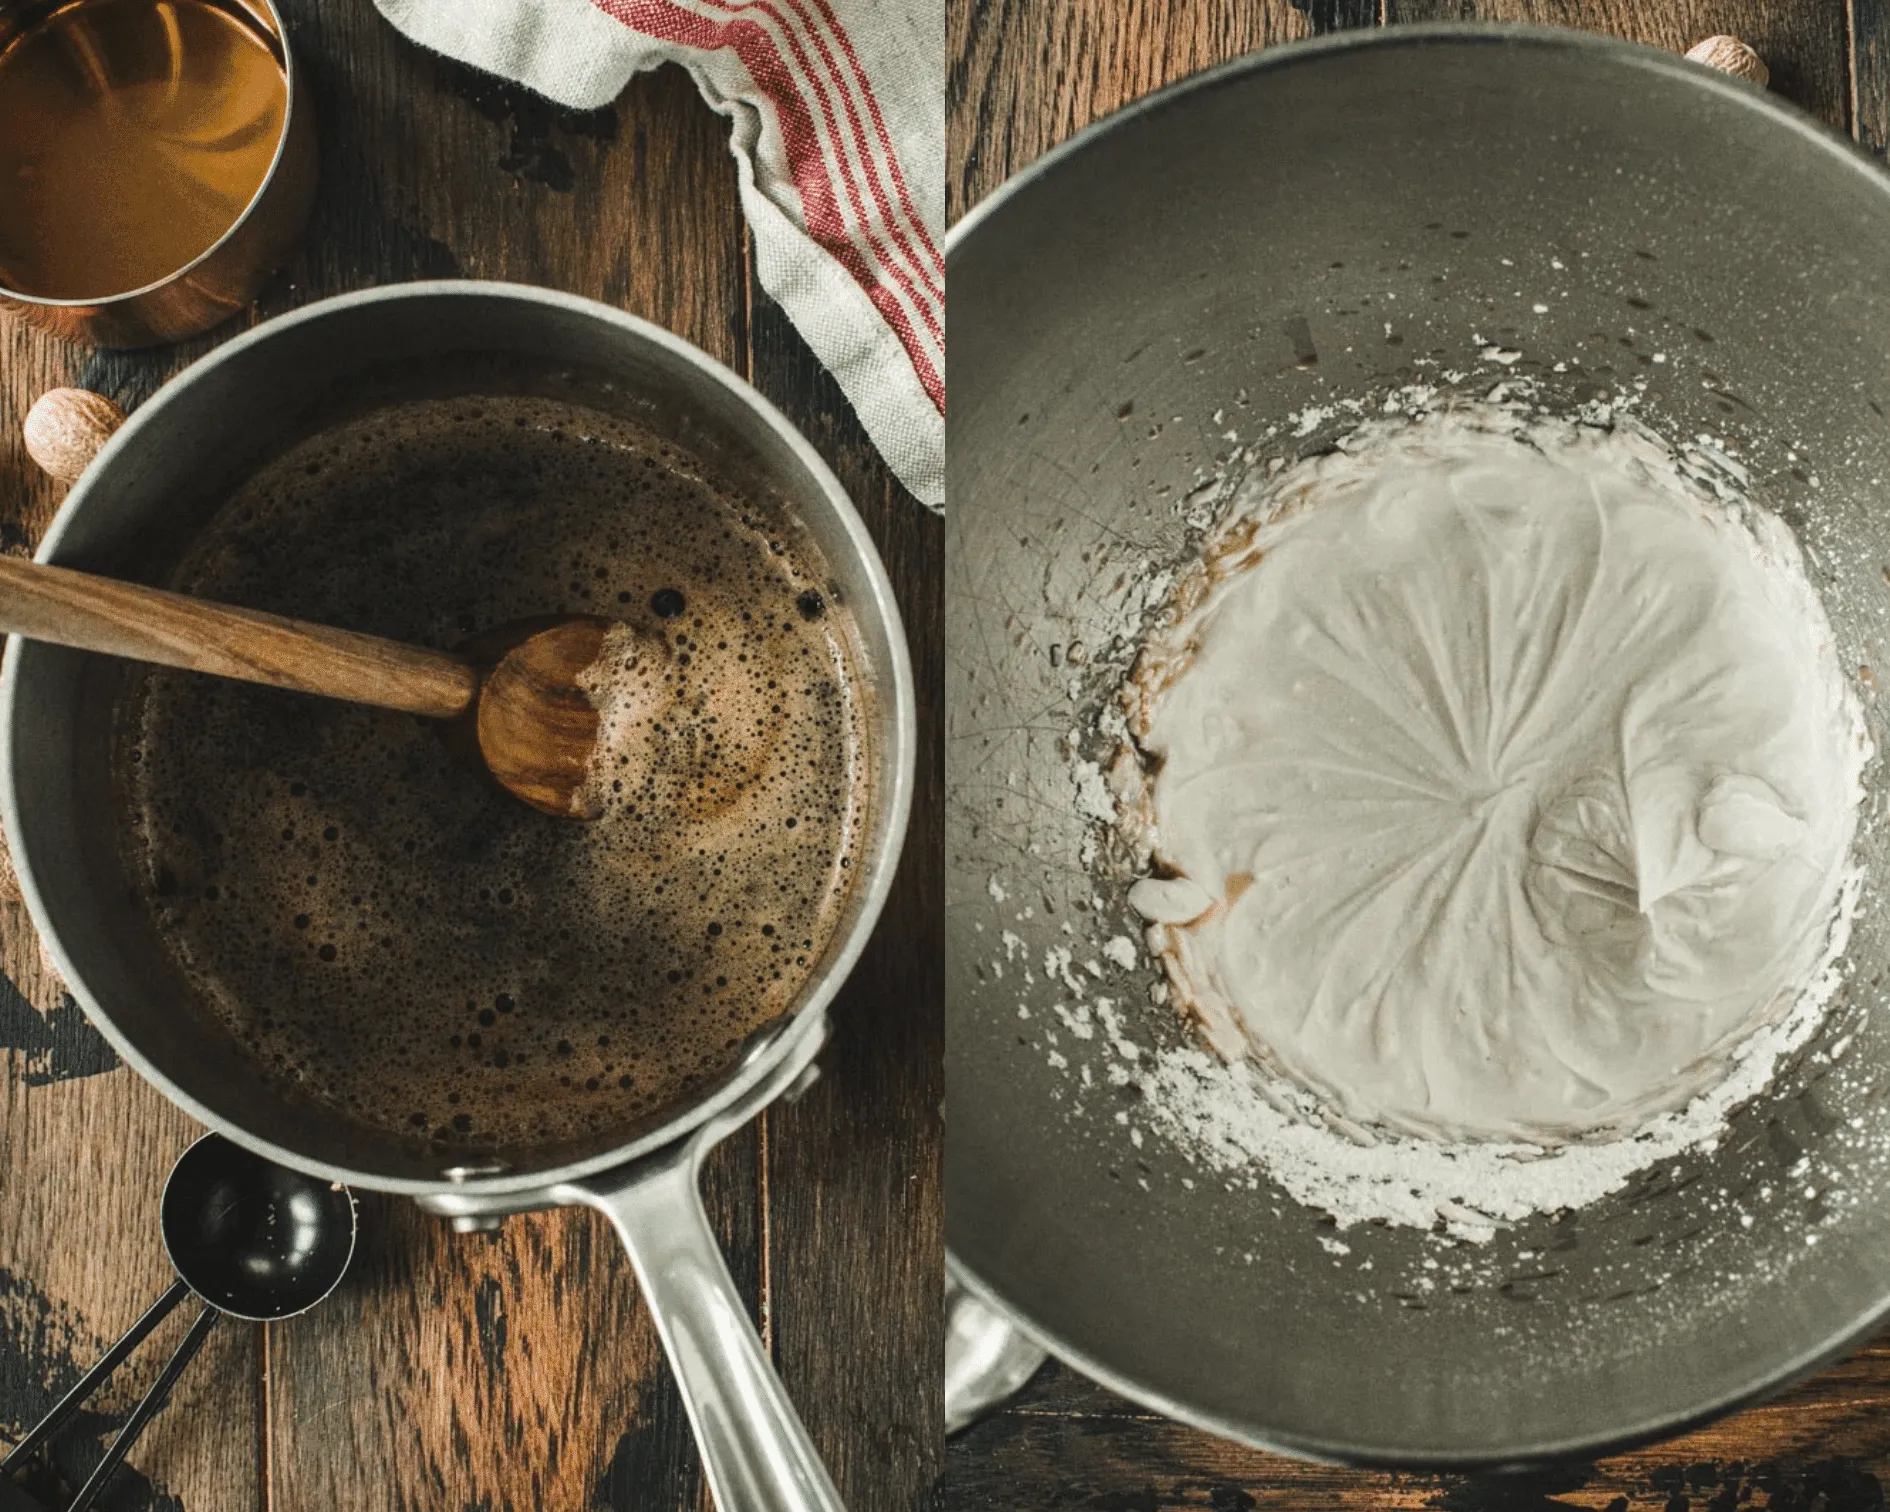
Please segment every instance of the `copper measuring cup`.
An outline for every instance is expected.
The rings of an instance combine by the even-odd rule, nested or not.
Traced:
[[[312,109],[287,40],[285,24],[273,0],[218,0],[219,6],[263,36],[283,67],[287,90],[283,125],[269,169],[250,201],[216,241],[193,260],[152,283],[103,298],[73,299],[46,298],[10,288],[0,277],[0,307],[32,325],[69,339],[105,347],[129,348],[174,342],[210,329],[252,303],[267,276],[285,260],[301,235],[313,204],[318,160]],[[44,0],[0,0],[0,51],[59,7]]]

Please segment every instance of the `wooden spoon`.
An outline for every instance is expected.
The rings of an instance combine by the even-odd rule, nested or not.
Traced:
[[[498,628],[449,654],[8,557],[0,557],[0,632],[119,656],[408,712],[448,722],[444,734],[455,753],[533,807],[561,817],[596,818],[602,808],[585,790],[601,718],[579,680],[598,660],[614,621],[591,616],[533,619]],[[127,417],[113,401],[84,389],[54,388],[33,404],[22,428],[28,453],[52,478],[74,483]]]
[[[613,621],[593,616],[525,620],[489,633],[450,654],[11,557],[0,557],[0,632],[91,651],[416,714],[450,723],[448,743],[524,802],[548,814],[581,819],[597,818],[602,806],[585,790],[600,723],[598,710],[579,680],[600,658]]]

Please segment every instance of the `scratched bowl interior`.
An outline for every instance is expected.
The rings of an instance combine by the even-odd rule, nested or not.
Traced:
[[[952,248],[952,510],[949,527],[949,1244],[990,1291],[1079,1368],[1172,1415],[1273,1447],[1361,1461],[1513,1462],[1649,1436],[1722,1411],[1830,1357],[1882,1316],[1890,1296],[1890,1109],[1881,790],[1865,806],[1860,856],[1867,879],[1841,988],[1824,1027],[1713,1151],[1662,1164],[1585,1210],[1531,1220],[1477,1247],[1409,1229],[1353,1228],[1336,1256],[1330,1226],[1267,1183],[1231,1190],[1158,1136],[1133,1144],[1102,1073],[1109,1048],[1060,1026],[1044,953],[1137,931],[1118,883],[1092,877],[1063,742],[1091,724],[1128,662],[1135,596],[1193,548],[1185,498],[1245,440],[1282,423],[1266,454],[1295,457],[1331,438],[1344,413],[1298,437],[1285,418],[1461,370],[1465,390],[1528,377],[1564,404],[1634,392],[1643,417],[1671,436],[1722,436],[1752,468],[1752,491],[1797,529],[1851,669],[1879,665],[1890,600],[1890,180],[1839,140],[1757,92],[1661,54],[1568,33],[1450,27],[1310,44],[1231,64],[1113,118],[1009,187],[959,231]],[[1156,975],[1146,964],[1110,979],[1145,1050],[1174,1043],[1184,1031],[1143,997]],[[1890,736],[1862,670],[1858,680],[1879,750]]]

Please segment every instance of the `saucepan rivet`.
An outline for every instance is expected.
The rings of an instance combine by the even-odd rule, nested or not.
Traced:
[[[483,1163],[456,1165],[444,1168],[441,1173],[443,1179],[453,1182],[462,1182],[481,1177],[501,1174],[509,1168],[504,1161],[492,1160]]]

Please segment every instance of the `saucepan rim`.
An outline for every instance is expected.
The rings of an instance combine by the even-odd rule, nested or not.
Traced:
[[[63,502],[34,555],[39,562],[54,562],[73,519],[85,508],[95,479],[106,475],[146,432],[164,426],[171,403],[202,375],[296,327],[376,304],[440,299],[499,300],[574,314],[615,327],[638,342],[662,349],[729,393],[784,444],[832,508],[869,587],[872,611],[884,626],[891,657],[872,670],[875,696],[890,713],[883,757],[885,778],[875,793],[874,839],[850,925],[793,1011],[751,1045],[745,1057],[711,1093],[683,1108],[665,1123],[619,1145],[559,1166],[520,1172],[466,1170],[463,1179],[404,1177],[365,1172],[310,1156],[246,1130],[169,1081],[94,998],[46,913],[23,834],[13,760],[15,733],[26,716],[18,694],[20,661],[33,647],[12,637],[0,662],[0,812],[27,911],[53,964],[86,1014],[127,1063],[187,1114],[254,1152],[290,1167],[353,1186],[405,1195],[513,1196],[549,1191],[616,1168],[685,1137],[739,1100],[803,1040],[791,1031],[809,1015],[822,1014],[856,964],[890,894],[908,826],[916,767],[916,708],[909,652],[902,621],[883,562],[846,490],[804,436],[757,389],[693,344],[647,320],[582,296],[497,280],[425,280],[363,289],[321,300],[264,322],[214,349],[168,382],[120,427]]]

